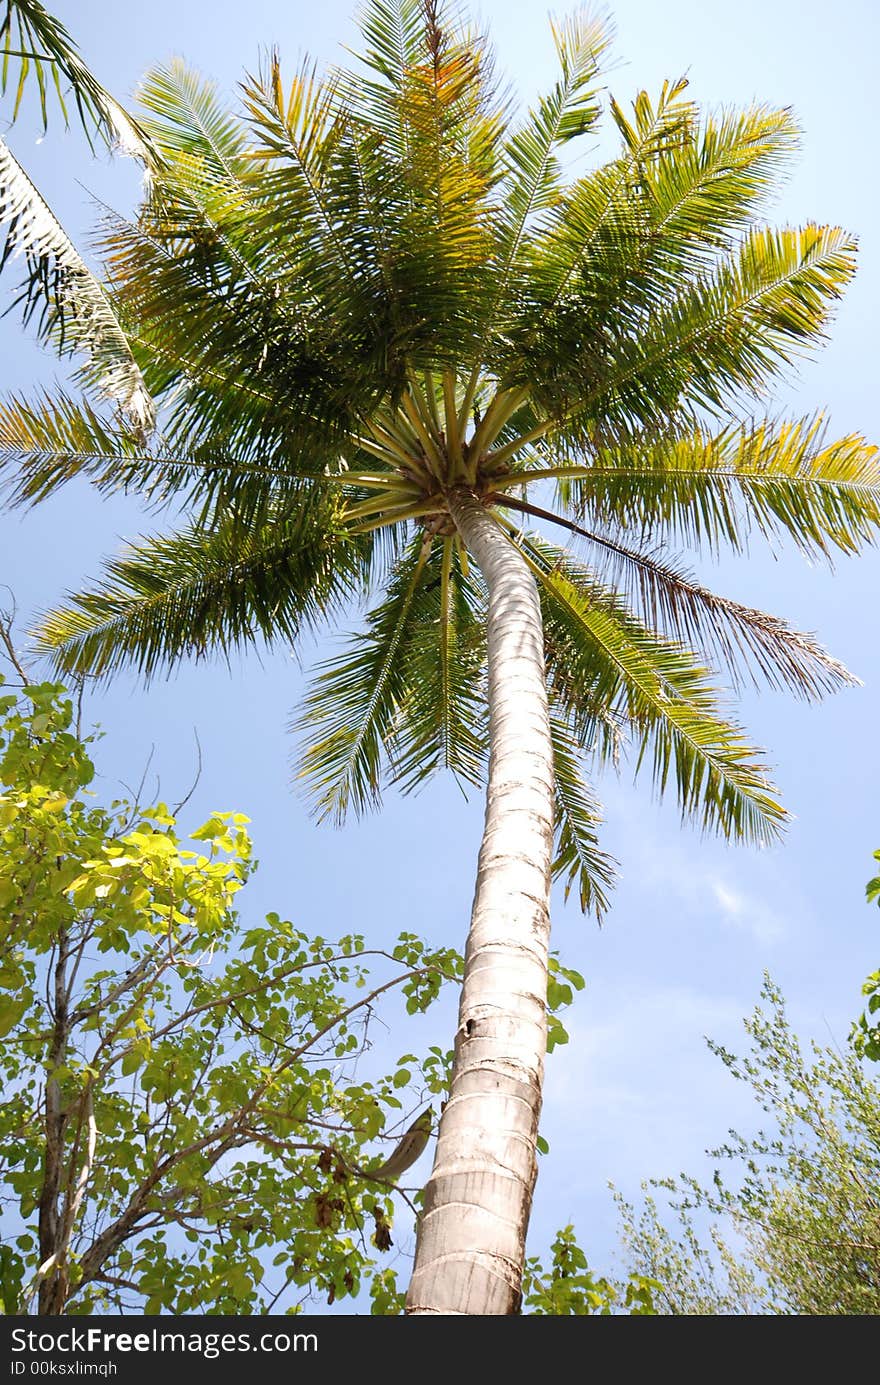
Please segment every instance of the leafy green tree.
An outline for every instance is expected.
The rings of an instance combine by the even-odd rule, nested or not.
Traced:
[[[720,1161],[711,1186],[686,1175],[666,1184],[680,1218],[673,1230],[654,1199],[648,1198],[640,1214],[620,1199],[624,1237],[630,1265],[656,1282],[654,1300],[658,1313],[876,1315],[880,1307],[880,1086],[866,1074],[857,1052],[812,1044],[805,1048],[791,1028],[780,991],[767,977],[762,992],[765,1008],[758,1007],[746,1024],[752,1050],[742,1058],[710,1043],[733,1076],[749,1085],[771,1125],[750,1138],[732,1132],[728,1142],[710,1153]],[[705,1215],[715,1219],[706,1233]]]
[[[830,439],[821,420],[756,421],[775,378],[821,339],[854,266],[854,240],[838,227],[767,228],[760,218],[798,136],[789,113],[762,108],[701,114],[679,80],[637,95],[630,112],[609,100],[620,149],[607,164],[569,178],[562,167],[575,140],[593,136],[602,108],[600,68],[608,31],[582,11],[554,28],[561,75],[529,112],[516,114],[495,78],[488,45],[435,0],[367,0],[359,69],[320,76],[308,62],[286,84],[276,57],[245,83],[238,113],[179,61],[153,72],[143,85],[144,126],[161,162],[135,222],[110,217],[103,231],[108,293],[162,421],[153,438],[67,393],[5,403],[0,432],[12,500],[28,504],[81,475],[106,492],[124,486],[189,512],[183,528],[140,542],[111,563],[104,580],[43,620],[39,638],[65,673],[109,674],[129,663],[147,677],[181,660],[297,637],[367,595],[366,628],[321,668],[301,714],[303,775],[322,818],[370,808],[388,780],[410,789],[439,768],[486,786],[487,810],[467,952],[451,1085],[420,1226],[409,1312],[517,1312],[536,1159],[545,1042],[551,876],[562,875],[587,909],[604,909],[612,868],[597,842],[598,807],[582,768],[616,756],[624,739],[700,826],[749,842],[774,839],[786,818],[759,754],[726,712],[713,663],[814,698],[851,680],[817,642],[779,619],[710,592],[656,542],[743,550],[750,536],[788,536],[810,557],[854,552],[875,534],[880,515],[878,452],[857,436]]]
[[[663,1286],[636,1270],[624,1281],[619,1283],[597,1275],[591,1271],[585,1254],[577,1242],[573,1226],[568,1225],[558,1232],[552,1243],[547,1265],[537,1256],[528,1256],[524,1264],[522,1314],[537,1316],[638,1315],[658,1315],[653,1296]],[[405,1311],[405,1294],[397,1288],[397,1276],[392,1268],[375,1272],[372,1283],[373,1312],[385,1315],[399,1315]]]
[[[862,987],[863,994],[866,998],[866,1008],[855,1025],[852,1037],[856,1051],[862,1056],[874,1062],[880,1061],[880,1021],[877,1016],[880,1009],[880,970],[870,973]],[[880,906],[880,876],[876,876],[869,881],[866,887],[866,896],[869,903],[875,902]],[[874,860],[880,861],[880,850],[874,853]]]
[[[526,1260],[523,1281],[524,1310],[531,1315],[573,1316],[626,1314],[631,1315],[655,1315],[654,1294],[662,1286],[642,1274],[633,1273],[624,1285],[617,1286],[604,1277],[598,1278],[590,1271],[585,1254],[577,1243],[573,1227],[569,1225],[558,1233],[552,1245],[549,1270],[545,1270],[538,1259],[530,1257]]]
[[[704,1218],[678,1203],[672,1208],[646,1193],[638,1209],[616,1193],[624,1256],[633,1272],[650,1278],[653,1303],[656,1315],[693,1316],[753,1316],[771,1313],[771,1301],[766,1283],[752,1262],[747,1243],[731,1234],[727,1221],[706,1223]]]
[[[88,788],[95,773],[88,746],[72,728],[73,705],[57,685],[39,684],[0,697],[0,1197],[5,1206],[0,1258],[0,1297],[4,1311],[50,1314],[125,1311],[244,1314],[295,1309],[308,1296],[344,1299],[368,1284],[392,1243],[393,1189],[367,1145],[397,1140],[407,1105],[446,1088],[448,1057],[435,1047],[421,1063],[411,1054],[377,1081],[361,1078],[368,1022],[381,998],[400,991],[410,1015],[425,1010],[445,982],[460,977],[460,957],[405,934],[388,955],[371,950],[355,935],[330,943],[271,913],[260,926],[242,927],[234,907],[251,870],[251,846],[242,814],[218,813],[181,841],[172,811],[119,801],[102,808]]]

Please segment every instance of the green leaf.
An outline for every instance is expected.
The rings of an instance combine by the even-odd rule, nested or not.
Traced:
[[[124,1054],[121,1060],[120,1069],[123,1076],[128,1076],[134,1073],[142,1066],[144,1059],[143,1055],[135,1049]]]
[[[20,996],[0,995],[0,1038],[5,1038],[15,1027],[19,1023],[27,1008],[29,999],[28,995]]]

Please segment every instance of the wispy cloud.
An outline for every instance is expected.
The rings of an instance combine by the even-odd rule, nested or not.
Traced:
[[[735,862],[727,865],[712,848],[702,844],[699,852],[689,851],[686,845],[662,841],[643,831],[638,834],[635,848],[628,851],[627,876],[638,881],[640,887],[662,895],[667,909],[674,902],[694,920],[720,923],[748,936],[763,948],[779,943],[791,934],[790,921],[786,914],[755,889],[756,861],[754,857],[747,864],[752,877],[748,889],[744,886]],[[762,875],[771,886],[772,871],[765,866]]]
[[[708,871],[703,874],[703,885],[711,894],[720,909],[724,922],[733,927],[748,933],[758,942],[764,945],[776,943],[785,938],[789,930],[786,919],[763,901],[730,885],[727,880]]]

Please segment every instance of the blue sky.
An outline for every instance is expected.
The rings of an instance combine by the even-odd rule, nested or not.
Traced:
[[[878,965],[877,914],[863,900],[879,839],[877,726],[880,709],[880,557],[874,552],[829,570],[808,565],[792,551],[774,557],[756,548],[748,560],[704,572],[722,591],[815,631],[865,682],[815,708],[772,693],[742,697],[738,712],[769,755],[794,821],[783,845],[763,852],[727,847],[680,826],[673,806],[654,803],[647,778],[633,787],[631,768],[599,781],[608,817],[604,841],[620,862],[622,877],[608,921],[601,932],[558,893],[554,901],[554,944],[588,979],[570,1022],[572,1043],[549,1058],[544,1125],[553,1150],[538,1179],[531,1247],[539,1251],[557,1226],[573,1220],[594,1264],[606,1264],[617,1239],[607,1179],[634,1195],[642,1178],[700,1166],[702,1151],[751,1114],[748,1101],[705,1048],[704,1034],[734,1045],[768,968],[784,990],[797,1027],[823,1041],[846,1038],[864,975]],[[302,926],[331,935],[356,928],[379,940],[411,928],[438,942],[460,944],[466,930],[483,807],[440,780],[410,801],[388,794],[382,814],[339,830],[313,825],[290,783],[291,737],[287,730],[313,651],[253,656],[235,666],[190,666],[146,691],[125,677],[90,699],[88,712],[106,731],[100,755],[106,779],[136,781],[149,755],[164,795],[173,800],[191,781],[197,727],[205,765],[191,808],[193,824],[215,807],[249,812],[262,869],[247,892],[253,915],[275,908]],[[875,67],[880,21],[870,0],[814,1],[618,0],[611,89],[621,101],[685,72],[695,98],[712,106],[759,100],[793,107],[804,129],[802,153],[772,219],[795,224],[811,219],[842,224],[860,236],[860,273],[841,307],[827,348],[774,398],[771,411],[828,409],[836,433],[858,430],[880,440],[875,344],[880,282]],[[325,0],[319,5],[277,0],[190,0],[131,7],[103,0],[55,0],[54,6],[105,83],[127,100],[145,68],[178,52],[227,87],[274,42],[291,68],[305,50],[324,63],[355,39],[351,0]],[[14,587],[24,619],[97,570],[101,557],[157,522],[124,498],[101,502],[85,488],[74,488],[29,515],[0,515],[0,581]],[[78,131],[65,135],[56,122],[43,142],[23,124],[9,139],[70,230],[83,238],[92,220],[89,192],[126,210],[137,192],[137,171],[130,165],[89,160]],[[495,38],[500,60],[524,102],[553,79],[553,53],[544,5],[486,0],[476,11]],[[59,372],[8,317],[0,325],[3,392],[51,381]],[[452,1038],[449,1008],[386,1040],[388,1054]]]

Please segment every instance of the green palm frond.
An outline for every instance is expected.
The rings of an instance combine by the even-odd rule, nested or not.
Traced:
[[[695,106],[681,97],[685,82],[665,84],[656,108],[643,91],[636,99],[632,123],[614,102],[611,109],[624,139],[623,157],[575,182],[550,214],[547,232],[535,238],[533,249],[535,299],[523,322],[528,353],[554,354],[553,337],[567,326],[595,345],[597,330],[614,335],[642,329],[687,276],[707,272],[719,251],[732,250],[796,145],[797,131],[789,113],[760,107],[698,120]]]
[[[0,480],[6,501],[13,505],[32,505],[48,497],[73,478],[84,475],[103,491],[120,489],[129,479],[144,481],[144,469],[155,475],[157,460],[153,451],[144,447],[138,435],[121,430],[116,421],[89,405],[59,390],[53,394],[45,393],[34,401],[13,397],[0,404]]]
[[[341,824],[350,809],[359,814],[378,802],[388,744],[392,736],[396,715],[408,692],[399,650],[410,639],[418,617],[417,596],[426,579],[427,544],[416,538],[397,565],[388,586],[385,600],[367,616],[367,634],[353,639],[341,655],[318,666],[314,683],[304,702],[301,719],[308,736],[300,758],[298,776],[305,780],[316,812],[322,820],[328,817]]]
[[[404,180],[411,209],[433,204],[443,218],[468,201],[475,187],[470,175],[480,180],[497,176],[496,160],[506,108],[504,99],[499,104],[493,78],[493,59],[485,39],[475,30],[465,27],[459,7],[436,0],[367,0],[360,22],[366,45],[360,59],[367,73],[339,73],[340,90],[348,117],[364,130],[374,130],[380,138],[390,165],[396,166]],[[457,175],[461,183],[457,189],[451,175]],[[438,163],[438,156],[449,161],[445,167]]]
[[[150,114],[144,123],[162,157],[162,169],[151,185],[154,220],[166,245],[173,245],[177,256],[186,249],[196,258],[201,279],[221,280],[225,285],[243,278],[265,294],[274,292],[276,271],[285,267],[283,259],[273,254],[270,241],[256,225],[264,208],[258,181],[254,176],[253,161],[243,123],[221,102],[214,83],[199,76],[179,58],[148,73],[139,90],[140,102]]]
[[[659,633],[695,649],[731,675],[734,686],[740,688],[743,675],[750,676],[754,686],[760,686],[757,674],[769,685],[813,701],[844,686],[854,686],[860,682],[811,635],[796,630],[777,617],[715,593],[698,582],[693,575],[665,553],[633,548],[619,539],[598,533],[531,503],[508,497],[505,503],[514,510],[563,527],[591,545],[594,557],[591,569],[603,583],[620,590],[641,620]]]
[[[391,777],[406,793],[419,786],[438,769],[448,770],[463,783],[479,784],[484,778],[487,748],[485,617],[487,599],[477,573],[462,571],[460,551],[451,537],[433,543],[423,579],[413,603],[413,618],[408,638],[401,642],[396,657],[407,688],[390,733]]]
[[[742,113],[730,113],[697,122],[695,107],[679,99],[680,84],[665,87],[656,111],[642,92],[635,105],[640,114],[635,127],[629,127],[615,106],[616,117],[628,130],[625,157],[578,181],[553,212],[549,232],[536,238],[533,250],[535,277],[525,292],[537,293],[522,322],[526,360],[557,359],[554,339],[574,333],[603,355],[615,338],[641,334],[688,280],[710,273],[719,253],[732,252],[796,146],[797,132],[789,113],[757,107]]]
[[[562,147],[594,129],[601,110],[597,98],[600,59],[610,41],[609,27],[583,9],[552,29],[560,67],[560,76],[551,91],[540,100],[504,145],[505,176],[498,218],[499,243],[497,297],[503,302],[508,278],[526,241],[526,232],[536,217],[557,203],[562,195],[562,172],[558,156]]]
[[[583,779],[578,766],[578,745],[563,716],[551,714],[551,733],[553,748],[556,803],[556,855],[552,867],[554,878],[565,879],[565,897],[576,885],[582,913],[593,912],[600,921],[609,906],[608,893],[615,881],[615,864],[612,858],[600,848],[597,829],[601,821],[601,810],[595,797]]]
[[[140,122],[166,167],[169,160],[186,156],[206,164],[218,178],[235,183],[247,172],[246,144],[240,120],[220,102],[215,84],[196,73],[180,58],[173,58],[170,62],[156,66],[142,79],[136,96],[147,113]]]
[[[379,394],[398,395],[406,380],[407,360],[453,359],[463,332],[470,337],[480,287],[474,272],[473,225],[458,235],[444,218],[441,189],[431,196],[429,208],[412,202],[413,173],[398,161],[374,125],[343,103],[342,78],[321,81],[306,63],[285,90],[276,58],[268,69],[245,84],[245,98],[258,142],[251,154],[259,171],[260,204],[252,221],[253,228],[286,256],[288,271],[276,266],[276,282],[295,302],[301,316],[321,314],[328,337],[336,321],[343,321],[353,349],[360,349]],[[449,153],[437,153],[435,163],[448,165]],[[457,272],[465,271],[469,283],[458,283]],[[458,195],[465,185],[453,184]]]
[[[109,217],[99,246],[120,289],[127,318],[137,324],[138,347],[152,388],[170,398],[165,435],[178,450],[212,440],[242,455],[249,448],[321,455],[328,462],[384,393],[400,386],[405,374],[398,350],[390,342],[397,331],[395,307],[366,229],[350,138],[344,151],[337,148],[331,93],[305,67],[285,94],[276,61],[260,77],[248,79],[244,89],[251,127],[225,112],[212,85],[176,63],[152,73],[142,88],[164,163],[136,225]]]
[[[423,60],[425,41],[425,12],[423,0],[367,0],[362,11],[360,23],[364,49],[358,56],[370,75],[343,74],[348,86],[348,95],[364,126],[375,128],[401,164],[408,155],[408,132],[402,100],[411,73]]]
[[[668,267],[680,272],[702,267],[705,256],[713,251],[732,248],[736,238],[775,191],[799,144],[799,131],[790,111],[756,105],[744,111],[726,111],[702,119],[689,138],[671,142],[661,157],[642,165],[639,171],[642,195],[650,208],[651,237],[643,244],[633,272],[645,265],[655,266],[654,255],[660,254]]]
[[[544,234],[535,239],[532,253],[536,298],[545,313],[551,313],[579,281],[589,277],[589,267],[612,256],[618,268],[623,258],[644,240],[651,211],[636,194],[649,165],[691,141],[697,112],[692,102],[681,97],[687,81],[665,83],[655,108],[644,91],[635,101],[635,125],[629,124],[615,100],[611,102],[612,113],[625,141],[622,156],[569,186],[550,214]]]
[[[261,525],[243,524],[229,509],[212,525],[192,525],[177,533],[143,540],[107,564],[105,580],[88,591],[70,596],[66,605],[44,615],[35,634],[38,649],[52,657],[59,673],[107,675],[126,665],[134,666],[146,680],[185,657],[208,657],[217,653],[226,657],[259,641],[292,640],[335,610],[362,587],[363,549],[340,535],[334,509],[319,497],[309,496],[296,509],[266,514]]]
[[[778,423],[768,420],[750,425],[734,425],[716,434],[702,427],[679,435],[646,437],[598,448],[587,464],[535,469],[534,477],[557,474],[563,483],[563,500],[593,524],[613,526],[644,537],[653,535],[706,546],[715,553],[722,544],[742,553],[754,531],[769,540],[788,538],[809,558],[831,557],[834,552],[853,553],[876,540],[880,524],[880,450],[855,433],[829,441],[825,421],[820,417]]]
[[[295,419],[282,426],[277,387],[268,376],[286,365],[304,370],[303,331],[287,335],[288,318],[273,296],[255,295],[249,280],[231,286],[229,274],[212,277],[218,263],[218,245],[197,232],[184,244],[177,234],[181,223],[168,225],[155,200],[135,225],[107,215],[99,245],[112,278],[121,286],[121,299],[145,375],[154,397],[163,396],[164,436],[180,451],[197,448],[211,439],[215,446],[234,450],[240,455],[277,446],[282,429],[295,447],[306,436],[310,446],[324,447],[328,459],[339,451],[326,438],[325,428],[307,412],[305,399]],[[308,381],[313,391],[318,383],[314,366]],[[329,363],[322,378],[336,382]],[[194,218],[186,213],[191,232]]]
[[[294,498],[304,483],[338,493],[345,490],[358,499],[364,494],[353,473],[338,470],[326,475],[320,466],[273,461],[271,466],[218,449],[198,448],[182,452],[169,446],[163,436],[154,436],[146,448],[139,433],[122,429],[117,420],[60,390],[30,400],[13,397],[0,404],[0,488],[8,505],[31,505],[47,498],[75,477],[85,477],[102,493],[112,493],[135,485],[151,505],[193,503],[220,509],[224,503],[234,504],[241,516],[249,503],[264,504],[268,493],[279,503],[286,497]]]
[[[855,240],[840,228],[811,226],[800,229],[754,229],[739,248],[710,274],[686,286],[664,310],[656,313],[638,336],[609,344],[597,381],[576,408],[582,419],[662,426],[681,409],[705,409],[718,414],[743,394],[759,394],[770,380],[821,339],[830,319],[831,309],[855,271]]]
[[[268,65],[258,75],[249,77],[243,87],[244,102],[258,140],[250,155],[261,166],[260,186],[264,221],[277,228],[278,209],[284,205],[290,224],[286,238],[294,254],[294,263],[302,256],[305,262],[298,268],[322,300],[364,291],[365,269],[350,238],[354,209],[337,180],[338,166],[334,158],[342,131],[333,82],[320,79],[311,63],[304,62],[285,93],[279,60],[273,53]]]
[[[23,262],[24,274],[15,302],[23,307],[25,321],[35,320],[40,337],[48,338],[61,354],[75,354],[79,359],[79,379],[115,404],[142,433],[153,427],[154,409],[133,351],[106,289],[89,270],[54,214],[4,142],[0,139],[0,227],[5,228],[5,242],[0,260],[0,269],[17,258]]]
[[[48,121],[48,93],[51,85],[66,125],[69,117],[62,82],[68,83],[81,125],[88,136],[97,134],[111,147],[117,147],[149,164],[153,161],[154,151],[145,132],[101,85],[81,60],[77,49],[65,27],[36,0],[6,0],[5,14],[0,22],[0,93],[5,93],[13,82],[13,72],[17,71],[12,121],[18,115],[24,91],[31,77],[36,81],[44,130]]]
[[[683,816],[695,818],[703,828],[764,844],[776,838],[786,817],[755,748],[749,745],[740,727],[721,716],[717,690],[689,650],[654,634],[632,615],[618,596],[600,587],[590,572],[574,563],[566,552],[533,537],[520,539],[520,545],[539,581],[547,636],[548,675],[555,700],[567,709],[580,739],[596,705],[618,715],[639,741],[638,766],[651,750],[655,788],[662,794],[672,780]]]
[[[368,4],[364,18],[368,75],[341,74],[338,82],[347,134],[340,148],[356,165],[371,230],[370,239],[385,272],[392,265],[396,284],[393,340],[405,332],[410,357],[417,367],[471,361],[494,288],[490,268],[494,235],[486,202],[502,171],[498,153],[506,118],[504,101],[497,98],[491,53],[478,34],[463,29],[454,7],[425,0],[420,4]]]
[[[334,461],[364,412],[373,407],[378,386],[372,370],[377,342],[360,337],[346,341],[334,312],[298,311],[296,297],[255,288],[252,275],[228,273],[231,257],[219,238],[206,248],[197,233],[183,246],[178,237],[182,220],[170,225],[150,211],[135,228],[115,220],[101,243],[114,274],[123,274],[129,264],[134,270],[125,280],[121,298],[128,318],[139,324],[135,338],[147,381],[169,401],[163,417],[165,436],[176,449],[185,450],[208,444],[246,453],[312,457],[312,468]],[[222,240],[228,245],[233,233],[227,223]]]

